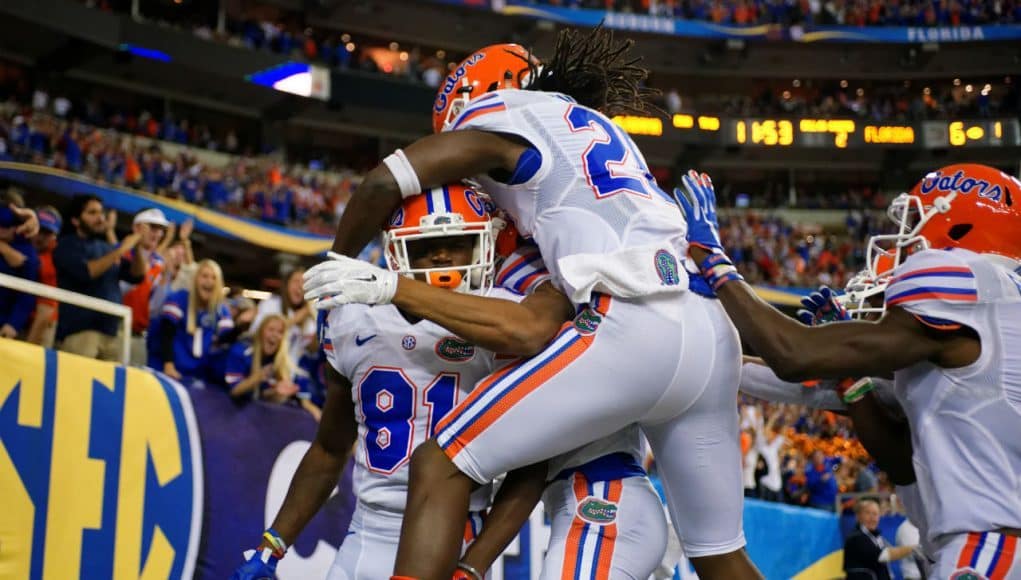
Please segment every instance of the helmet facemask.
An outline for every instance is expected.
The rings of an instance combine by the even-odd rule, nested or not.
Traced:
[[[420,224],[384,230],[385,259],[390,269],[410,278],[421,276],[429,284],[465,293],[471,290],[480,290],[487,294],[493,285],[495,270],[495,249],[492,222],[476,223],[466,223],[460,213],[432,213],[421,217]],[[468,265],[421,268],[413,267],[408,245],[417,241],[454,236],[469,236],[473,238],[471,261]]]

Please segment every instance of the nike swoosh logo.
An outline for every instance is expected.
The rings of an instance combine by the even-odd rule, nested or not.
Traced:
[[[367,337],[363,338],[356,336],[355,339],[356,346],[361,346],[363,345],[377,336],[378,335],[374,334]]]

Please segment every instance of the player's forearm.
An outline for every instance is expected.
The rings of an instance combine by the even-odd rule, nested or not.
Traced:
[[[508,300],[480,297],[451,291],[431,286],[422,282],[401,277],[392,303],[407,313],[433,321],[465,340],[482,348],[499,353],[529,356],[540,351],[555,333],[559,325],[552,325],[538,319],[528,307]]]
[[[516,536],[531,514],[541,497],[546,485],[547,465],[545,461],[510,472],[507,476],[496,497],[479,537],[471,544],[461,560],[484,574]]]
[[[748,362],[747,359],[744,365],[739,388],[741,392],[768,401],[803,405],[811,408],[844,411],[846,406],[834,390],[820,387],[805,387],[800,383],[781,380],[765,363]],[[773,422],[774,418],[769,419]]]
[[[337,485],[347,458],[347,454],[342,455],[330,453],[317,442],[313,442],[300,463],[289,488],[282,506],[272,525],[288,545],[293,544],[299,534],[330,496],[333,490]]]
[[[912,449],[909,426],[906,422],[894,420],[873,391],[868,393],[858,402],[848,405],[848,413],[854,424],[855,431],[862,444],[883,471],[887,473],[893,483],[897,485],[908,485],[915,482],[912,459]]]
[[[402,198],[400,190],[390,171],[383,165],[379,165],[368,174],[353,194],[337,226],[335,238],[332,249],[336,252],[348,256],[355,257],[382,228],[393,211],[400,205]]]

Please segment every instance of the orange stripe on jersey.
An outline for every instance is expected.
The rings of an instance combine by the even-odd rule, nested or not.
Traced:
[[[611,296],[603,294],[595,294],[590,306],[599,313],[605,316],[609,311],[612,300]]]
[[[601,539],[599,550],[599,559],[596,566],[596,580],[609,580],[616,538],[618,534],[617,524],[614,523],[603,527],[600,533]],[[622,494],[623,484],[622,480],[617,479],[612,481],[607,482],[608,489],[607,500],[618,506]]]
[[[445,416],[437,425],[434,432],[438,434],[444,430],[451,423],[461,410],[465,409],[481,396],[486,390],[490,386],[508,374],[518,366],[520,361],[516,360],[499,369],[481,382],[470,392],[468,396]]]
[[[579,562],[579,553],[582,548],[583,536],[588,524],[576,515],[573,520],[566,542],[564,554],[561,580],[574,580]],[[573,490],[578,506],[588,495],[588,485],[587,480],[583,474],[576,472],[574,476]]]
[[[981,534],[973,532],[968,534],[965,544],[959,556],[957,564],[958,568],[970,567],[973,558],[977,549],[979,548],[981,540]]]
[[[939,324],[925,319],[925,317],[916,314],[912,316],[914,316],[918,321],[927,326],[939,330],[956,330],[961,328],[962,324],[949,322],[946,324]]]
[[[543,384],[568,366],[583,354],[592,344],[594,336],[579,335],[560,354],[544,363],[512,389],[502,395],[488,410],[476,417],[468,427],[445,448],[446,455],[452,459],[466,446],[496,421],[512,407]],[[473,393],[483,390],[480,385]],[[573,323],[567,322],[565,327]]]
[[[490,106],[482,106],[463,117],[455,123],[454,128],[455,128],[481,116],[492,113],[506,110],[506,106],[503,103]]]
[[[1014,562],[1018,540],[1017,536],[1005,536],[1005,542],[996,565],[989,575],[989,580],[1002,580],[1006,578]]]

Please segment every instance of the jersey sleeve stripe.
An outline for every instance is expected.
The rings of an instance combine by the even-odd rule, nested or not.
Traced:
[[[891,280],[891,284],[910,279],[925,277],[945,277],[968,278],[974,279],[974,274],[969,267],[937,267],[935,268],[930,268],[910,271],[895,277]]]
[[[162,314],[166,315],[177,320],[183,319],[183,313],[182,309],[175,304],[168,303],[163,306],[162,310]]]
[[[500,101],[495,103],[487,104],[465,110],[457,121],[453,124],[452,129],[456,129],[465,123],[484,115],[492,113],[506,110],[506,105]]]
[[[541,258],[541,254],[536,252],[522,255],[516,259],[509,265],[501,269],[495,282],[497,286],[502,286],[516,273],[531,263]]]
[[[937,299],[953,301],[970,302],[976,302],[978,298],[976,289],[925,286],[911,289],[887,297],[887,305],[895,305],[907,302],[930,299]]]
[[[541,281],[549,280],[550,276],[547,270],[538,270],[528,276],[523,278],[514,285],[514,289],[521,294],[526,294]]]

